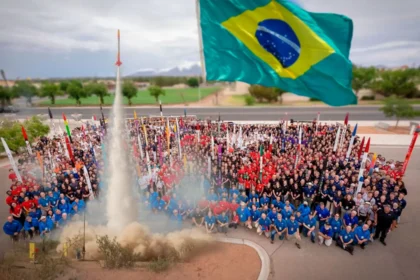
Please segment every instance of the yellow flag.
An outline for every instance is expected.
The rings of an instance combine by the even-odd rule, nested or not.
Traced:
[[[135,109],[134,112],[134,119],[137,119],[137,115]]]
[[[66,241],[63,245],[63,256],[66,257],[68,256],[68,244]]]
[[[35,258],[35,243],[31,242],[29,244],[29,258],[32,260],[36,259]]]

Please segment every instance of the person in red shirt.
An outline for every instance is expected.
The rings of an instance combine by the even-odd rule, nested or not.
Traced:
[[[15,202],[13,202],[10,207],[9,213],[13,216],[13,219],[19,221],[22,225],[23,226],[25,219],[25,217],[22,210],[21,206],[19,205]]]
[[[13,170],[14,169],[9,169],[9,174],[8,178],[12,181],[13,181],[17,180],[17,176]]]
[[[232,219],[230,223],[229,224],[229,228],[233,228],[232,227],[236,229],[237,229],[239,222],[239,217],[236,212],[235,210],[232,215]]]
[[[12,191],[7,191],[6,194],[7,195],[6,198],[6,204],[10,206],[11,204],[14,200],[13,196],[11,192]]]

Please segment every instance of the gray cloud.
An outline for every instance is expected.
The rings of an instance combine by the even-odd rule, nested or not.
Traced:
[[[39,0],[35,1],[17,0],[3,0],[0,12],[0,68],[4,68],[11,76],[64,76],[68,73],[80,73],[80,75],[95,75],[92,71],[98,73],[112,73],[116,47],[116,29],[120,27],[122,34],[122,54],[124,65],[128,73],[143,68],[164,68],[199,61],[197,26],[194,0],[83,0],[61,1]],[[375,65],[388,65],[392,66],[405,64],[420,63],[420,33],[418,29],[420,22],[420,0],[402,0],[398,1],[384,0],[298,0],[297,2],[309,11],[338,13],[347,15],[354,20],[354,37],[351,58],[356,64]],[[77,65],[85,65],[88,55],[92,57],[89,61],[94,64],[78,69],[68,69]],[[34,64],[41,56],[44,62],[40,64]],[[101,68],[94,71],[96,65]]]

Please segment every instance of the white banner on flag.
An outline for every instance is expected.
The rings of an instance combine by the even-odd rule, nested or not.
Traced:
[[[87,166],[83,166],[84,176],[86,180],[89,190],[90,194],[90,199],[94,199],[95,198],[91,183],[89,176],[88,171],[86,167]]]
[[[4,147],[5,151],[8,156],[9,160],[16,175],[18,180],[21,182],[23,182],[22,178],[20,174],[16,164],[10,150],[4,138],[1,138],[2,143]]]

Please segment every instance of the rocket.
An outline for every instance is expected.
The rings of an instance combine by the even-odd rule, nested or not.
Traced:
[[[118,46],[117,59],[116,64],[118,67],[122,65],[122,63],[120,59],[120,30],[118,29],[117,37],[118,39]]]

